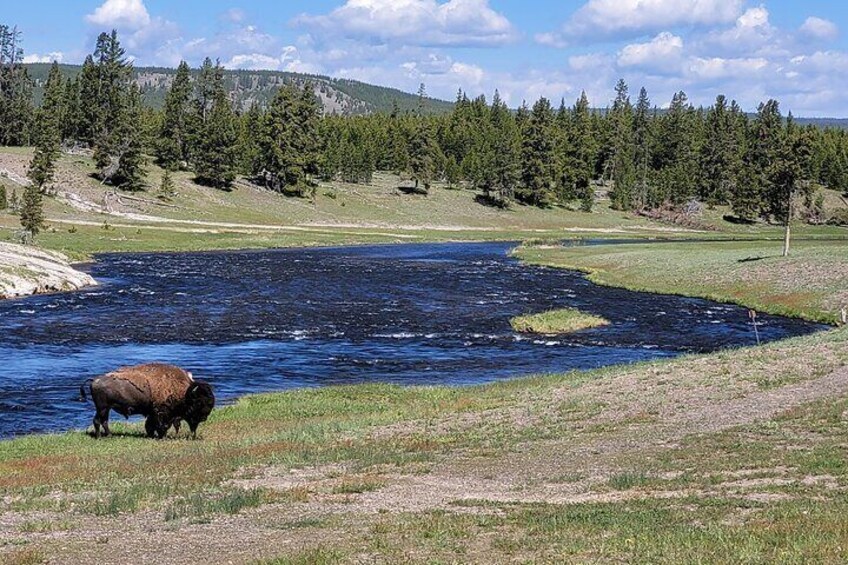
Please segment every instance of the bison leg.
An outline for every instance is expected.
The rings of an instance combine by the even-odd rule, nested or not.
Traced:
[[[155,415],[151,414],[145,421],[145,428],[146,434],[148,438],[154,438],[158,426]]]
[[[175,435],[178,436],[180,432],[181,424],[181,419],[177,418],[174,422],[173,424],[175,431]]]
[[[102,424],[104,437],[109,436],[110,432],[108,425],[109,411],[111,410],[108,408],[97,408],[95,416],[93,420],[94,428],[94,435],[95,439],[99,439],[101,435],[100,428]]]

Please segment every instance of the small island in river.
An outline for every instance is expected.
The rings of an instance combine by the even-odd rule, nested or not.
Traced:
[[[513,317],[509,322],[515,331],[523,333],[554,334],[570,333],[581,330],[609,325],[609,321],[602,317],[586,313],[574,308],[564,308],[544,312]]]

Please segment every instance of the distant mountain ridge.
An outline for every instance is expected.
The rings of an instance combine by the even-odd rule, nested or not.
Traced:
[[[270,101],[278,87],[284,84],[294,83],[300,85],[312,82],[326,114],[357,115],[391,112],[395,103],[401,112],[417,110],[418,102],[417,95],[389,87],[374,85],[355,80],[334,78],[326,76],[280,71],[258,70],[224,70],[225,81],[237,105],[245,110],[255,103],[263,105]],[[134,67],[135,79],[142,91],[144,104],[159,109],[163,107],[165,95],[176,73],[176,69],[160,67]],[[40,103],[44,85],[51,65],[47,63],[26,64],[35,83],[35,101]],[[830,127],[848,129],[848,118],[815,118],[795,117],[796,123],[803,125],[811,124],[820,127]],[[427,111],[434,114],[450,112],[454,103],[428,97]],[[64,77],[76,76],[82,70],[80,65],[60,64]],[[198,69],[192,69],[192,77],[198,74]],[[594,111],[605,112],[603,108]]]
[[[270,102],[278,86],[291,83],[302,85],[311,82],[322,103],[325,113],[331,114],[352,115],[391,112],[395,103],[401,112],[413,111],[418,105],[417,95],[388,87],[378,86],[350,79],[338,79],[325,76],[280,71],[224,70],[225,83],[238,107],[245,109],[256,103],[264,105]],[[142,92],[144,104],[157,109],[163,107],[165,95],[176,73],[176,69],[157,67],[134,67],[134,77]],[[27,64],[31,76],[35,82],[35,101],[40,102],[50,66],[47,62]],[[441,113],[449,111],[453,106],[452,102],[429,98],[427,108],[430,113]],[[75,76],[81,71],[81,65],[60,64],[60,68],[65,78]],[[192,75],[196,76],[199,71],[192,68]]]

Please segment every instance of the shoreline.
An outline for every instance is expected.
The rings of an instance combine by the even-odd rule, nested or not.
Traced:
[[[4,242],[0,242],[0,256],[3,260],[0,270],[0,300],[17,300],[32,296],[74,291],[98,285],[97,281],[89,274],[75,268],[66,255],[56,251]]]

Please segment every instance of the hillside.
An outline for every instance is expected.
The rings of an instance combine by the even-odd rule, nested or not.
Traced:
[[[288,83],[303,84],[308,81],[314,84],[316,93],[322,101],[325,113],[352,115],[391,111],[395,102],[401,111],[409,111],[417,108],[417,95],[391,88],[373,85],[349,79],[339,79],[316,75],[274,71],[228,70],[224,74],[227,87],[233,94],[237,105],[248,109],[254,103],[264,104],[270,101],[279,86]],[[136,81],[142,90],[144,102],[151,107],[159,109],[164,105],[164,98],[177,69],[154,67],[136,67],[134,71]],[[26,65],[35,83],[34,97],[37,103],[41,100],[44,85],[51,65],[44,62]],[[439,113],[450,110],[452,103],[431,98],[428,105],[431,112]],[[59,66],[66,78],[75,76],[81,71],[81,66],[64,64]],[[193,69],[192,74],[196,76],[198,69]]]

